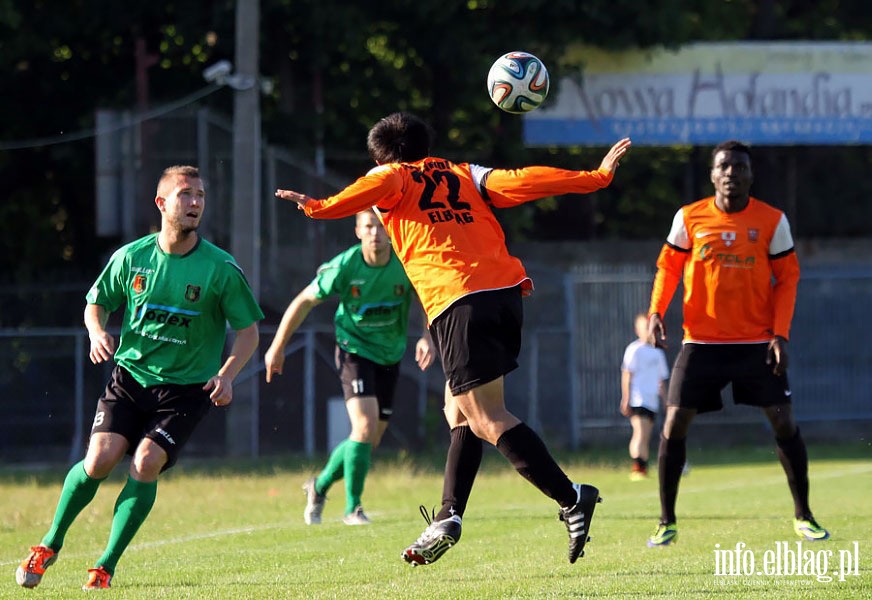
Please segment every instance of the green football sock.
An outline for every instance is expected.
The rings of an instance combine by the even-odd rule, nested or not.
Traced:
[[[361,505],[361,497],[364,487],[365,479],[371,462],[372,444],[348,440],[345,456],[345,463],[346,515],[350,514],[357,506]]]
[[[347,446],[351,440],[346,438],[334,448],[329,457],[327,463],[317,478],[315,484],[316,493],[321,495],[325,494],[332,485],[337,481],[343,478],[344,474],[345,455]]]
[[[119,559],[146,518],[155,502],[157,489],[157,481],[151,482],[140,482],[129,476],[127,482],[121,491],[116,502],[113,520],[108,544],[104,553],[96,563],[95,567],[103,566],[110,574],[114,574],[115,568]]]
[[[67,531],[83,508],[88,505],[95,495],[99,486],[103,479],[95,479],[88,476],[84,468],[84,459],[71,467],[66,477],[51,527],[42,540],[41,544],[57,552],[62,548]]]

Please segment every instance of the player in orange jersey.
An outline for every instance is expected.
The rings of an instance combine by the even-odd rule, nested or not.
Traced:
[[[762,408],[776,436],[777,453],[785,471],[795,506],[794,531],[806,540],[826,540],[830,534],[815,521],[808,500],[809,491],[807,450],[794,418],[786,373],[788,364],[787,347],[800,271],[788,222],[784,213],[750,196],[752,176],[750,148],[736,141],[727,141],[714,148],[711,175],[716,194],[683,207],[677,211],[670,232],[658,258],[649,311],[649,331],[665,341],[666,333],[662,319],[679,283],[683,279],[684,342],[674,364],[667,397],[667,409],[659,448],[660,524],[648,543],[649,547],[667,546],[677,538],[675,504],[686,453],[686,436],[695,414],[722,409],[721,390],[731,382],[734,402]]]
[[[278,189],[276,196],[297,202],[306,215],[316,218],[341,218],[374,206],[427,313],[431,335],[439,351],[446,376],[445,415],[451,429],[441,510],[431,517],[421,508],[429,527],[403,553],[404,560],[413,566],[433,563],[460,539],[462,518],[482,456],[482,439],[496,446],[522,476],[559,504],[569,535],[569,562],[575,562],[583,553],[599,491],[593,486],[572,483],[550,454],[539,436],[504,407],[504,376],[518,366],[523,315],[521,297],[533,289],[522,263],[508,253],[504,233],[493,213],[493,208],[505,208],[552,195],[593,192],[610,184],[619,161],[630,147],[630,139],[622,139],[609,150],[596,171],[574,171],[536,166],[513,170],[497,169],[430,156],[431,130],[421,119],[406,113],[394,113],[378,121],[369,132],[367,143],[370,156],[378,166],[334,196],[319,201],[297,192]]]

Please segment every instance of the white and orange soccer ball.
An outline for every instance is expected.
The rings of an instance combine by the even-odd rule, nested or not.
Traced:
[[[500,109],[513,114],[521,114],[536,109],[546,98],[549,90],[550,80],[546,67],[535,55],[521,51],[515,51],[504,54],[495,61],[488,72],[487,87],[490,98]]]

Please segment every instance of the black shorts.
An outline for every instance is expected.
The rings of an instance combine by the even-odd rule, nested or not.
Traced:
[[[638,416],[654,421],[656,420],[656,413],[647,408],[643,407],[632,407],[631,405],[630,409],[631,415]]]
[[[777,376],[772,372],[772,365],[766,364],[768,349],[767,343],[753,344],[702,344],[688,343],[683,345],[674,363],[668,391],[667,405],[695,409],[700,413],[722,410],[723,406],[721,392],[726,385],[731,383],[734,403],[762,407],[791,403],[790,389],[786,374]]]
[[[399,363],[391,365],[381,365],[358,355],[346,352],[337,346],[335,350],[335,364],[342,386],[344,397],[346,401],[354,397],[373,396],[378,400],[379,420],[388,421],[391,417],[394,396],[400,372]]]
[[[518,367],[517,359],[520,351],[523,319],[523,309],[520,286],[510,288],[473,293],[457,300],[431,323],[430,332],[441,358],[443,368],[451,394],[458,395],[497,379]]]
[[[133,455],[139,442],[144,438],[149,438],[160,446],[168,455],[168,459],[162,470],[170,468],[176,461],[179,453],[189,439],[195,428],[211,407],[210,392],[201,389],[205,383],[183,385],[165,384],[144,388],[122,367],[116,366],[106,387],[99,399],[91,433],[108,432],[123,435],[129,442],[128,454]]]

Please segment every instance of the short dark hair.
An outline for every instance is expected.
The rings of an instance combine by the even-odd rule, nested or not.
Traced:
[[[751,150],[749,146],[737,140],[729,140],[720,143],[714,148],[711,155],[712,165],[714,165],[714,161],[717,154],[722,151],[729,151],[743,153],[747,155],[750,161],[751,157]]]
[[[432,131],[428,124],[418,117],[409,113],[398,112],[389,115],[378,121],[370,130],[367,139],[367,147],[370,157],[377,163],[381,164],[401,162],[412,162],[420,160],[429,155],[432,138]]]
[[[164,197],[169,192],[164,189],[166,186],[174,184],[176,176],[201,179],[198,168],[190,165],[175,165],[164,169],[157,185],[157,196]]]

